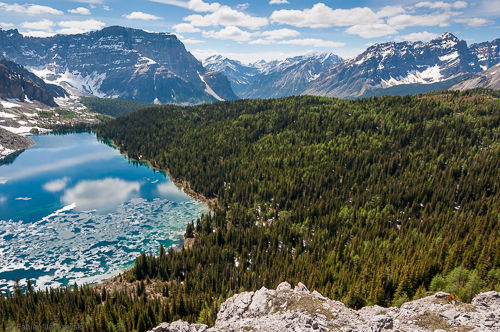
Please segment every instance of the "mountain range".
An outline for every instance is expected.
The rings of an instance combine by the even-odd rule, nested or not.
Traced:
[[[154,103],[164,103],[191,104],[236,98],[226,77],[222,74],[207,70],[184,46],[175,35],[166,33],[150,33],[142,30],[113,26],[97,31],[83,34],[61,35],[44,38],[25,37],[16,30],[0,30],[0,48],[2,56],[27,68],[46,81],[60,85],[75,94],[89,95],[106,98],[129,99]]]
[[[263,61],[247,64],[218,55],[211,56],[200,63],[174,34],[164,33],[151,33],[142,30],[113,26],[101,30],[82,34],[56,36],[44,38],[25,37],[16,30],[0,30],[0,48],[2,57],[25,67],[18,67],[26,78],[29,71],[42,78],[36,82],[40,86],[43,81],[63,87],[72,95],[78,95],[135,100],[159,104],[193,104],[241,98],[275,98],[294,95],[316,95],[346,98],[355,98],[382,95],[398,95],[422,93],[450,88],[460,82],[486,70],[500,62],[500,39],[469,45],[449,32],[426,42],[389,42],[370,46],[362,53],[352,59],[344,60],[333,53],[311,54],[267,62]],[[487,85],[483,79],[476,79],[474,86]],[[60,95],[65,92],[59,91],[52,96]],[[46,100],[52,106],[54,101]],[[24,98],[22,94],[15,98]]]
[[[228,78],[235,93],[242,98],[275,98],[293,95],[299,95],[309,86],[311,82],[317,79],[320,75],[343,62],[340,57],[332,53],[326,53],[324,54],[312,54],[267,62],[261,61],[251,64],[245,65],[238,61],[232,60],[222,56],[216,55],[208,58],[203,61],[204,66],[209,69],[214,71],[223,72]]]
[[[212,56],[203,62],[208,69],[224,72],[229,79],[236,94],[243,98],[259,98],[278,97],[290,95],[317,95],[347,98],[353,98],[387,94],[396,95],[419,93],[448,88],[462,80],[482,71],[500,62],[500,40],[469,45],[450,33],[445,33],[429,42],[390,42],[372,45],[356,57],[345,61],[332,54],[323,54],[290,58],[283,61],[259,62],[248,65],[220,56]]]

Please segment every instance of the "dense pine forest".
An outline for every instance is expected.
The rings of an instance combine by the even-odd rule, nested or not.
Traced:
[[[130,113],[146,107],[151,106],[149,103],[129,100],[113,99],[109,99],[92,97],[81,97],[81,103],[85,105],[89,111],[90,111],[116,117]]]
[[[144,331],[161,321],[184,320],[214,323],[219,304],[234,293],[266,287],[273,288],[283,281],[303,282],[310,288],[355,308],[375,304],[390,306],[423,296],[429,291],[447,290],[465,302],[480,291],[500,288],[500,99],[487,93],[446,92],[426,95],[398,97],[375,97],[352,101],[309,96],[264,100],[244,100],[189,107],[171,106],[151,107],[107,122],[96,130],[101,138],[111,140],[132,158],[150,161],[156,167],[168,170],[175,179],[189,182],[191,189],[217,201],[214,212],[187,226],[186,236],[195,239],[191,248],[178,251],[159,249],[159,253],[143,253],[136,261],[134,267],[116,279],[131,284],[126,290],[111,290],[101,287],[69,287],[56,290],[33,291],[29,285],[24,295],[20,288],[0,299],[0,328],[53,323],[81,327],[86,331]]]

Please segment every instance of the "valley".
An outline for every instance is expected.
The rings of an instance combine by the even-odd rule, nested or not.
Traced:
[[[321,2],[303,10],[289,10],[290,1],[264,1],[275,10],[267,17],[257,17],[255,3],[228,4],[200,1],[147,1],[142,10],[164,6],[177,8],[168,14],[123,11],[138,4],[122,2],[120,11],[106,0],[59,4],[61,11],[44,5],[0,3],[0,13],[26,16],[15,25],[6,14],[0,21],[0,331],[46,330],[121,331],[345,331],[496,331],[500,326],[500,92],[500,44],[492,18],[464,18],[471,8],[464,1],[387,5],[374,12],[369,8],[333,9]],[[413,31],[416,24],[433,31]],[[107,24],[99,20],[108,15],[115,15]],[[89,15],[87,21],[73,18]]]

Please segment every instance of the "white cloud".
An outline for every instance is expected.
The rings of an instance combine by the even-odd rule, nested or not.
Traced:
[[[416,8],[421,8],[423,7],[433,9],[462,9],[467,7],[468,6],[467,2],[463,1],[457,1],[453,3],[444,2],[442,1],[424,1],[416,4],[415,5]]]
[[[376,16],[382,18],[395,16],[395,15],[404,13],[407,11],[401,6],[386,6],[376,12]]]
[[[21,14],[25,14],[31,16],[47,14],[57,15],[61,15],[64,13],[61,11],[48,6],[29,4],[25,4],[21,5],[17,3],[12,4],[8,4],[0,1],[0,9],[9,12],[13,12]]]
[[[110,11],[111,10],[110,6],[106,5],[104,5],[103,8],[105,11]]]
[[[454,22],[465,24],[470,27],[477,27],[485,25],[489,23],[490,23],[490,21],[482,18],[459,18],[454,20],[456,21]]]
[[[289,4],[289,1],[287,0],[270,0],[269,3],[270,4],[272,5],[277,4]]]
[[[388,19],[387,22],[388,24],[396,29],[401,29],[412,26],[437,26],[444,27],[449,25],[449,21],[452,15],[451,13],[438,13],[440,14],[416,15],[409,15],[407,14],[397,15]]]
[[[61,199],[63,203],[67,205],[75,203],[78,210],[85,210],[94,209],[108,211],[113,210],[119,205],[127,201],[139,193],[141,187],[139,182],[130,182],[115,178],[107,178],[102,180],[97,180],[81,181],[74,187],[66,190]]]
[[[185,17],[184,20],[195,26],[207,27],[210,26],[226,26],[224,27],[236,26],[248,28],[256,30],[268,24],[268,19],[264,17],[259,17],[251,16],[239,11],[233,9],[227,6],[223,6],[210,14],[202,15],[196,14]]]
[[[2,195],[0,195],[0,204],[4,204],[7,200],[7,197]]]
[[[74,1],[82,3],[93,4],[100,4],[104,2],[104,0],[74,0]]]
[[[271,15],[271,21],[275,23],[292,25],[298,27],[323,28],[327,27],[355,25],[362,21],[365,24],[378,22],[380,20],[377,16],[370,8],[364,7],[357,7],[349,9],[336,9],[334,10],[322,3],[317,3],[311,9],[297,10],[282,10],[274,11]]]
[[[185,8],[197,12],[213,12],[219,9],[221,6],[218,2],[210,3],[205,2],[202,0],[192,0],[188,1],[176,0],[149,0],[149,1],[166,4],[180,7]]]
[[[391,26],[384,23],[371,23],[369,24],[361,24],[352,26],[346,29],[346,32],[349,34],[358,35],[364,38],[373,38],[393,34],[398,32]]]
[[[84,7],[79,7],[77,8],[68,10],[69,13],[83,15],[90,15],[91,13],[89,9]]]
[[[247,2],[239,4],[235,7],[239,10],[243,11],[249,8],[250,6],[251,5]]]
[[[181,39],[181,41],[185,44],[198,44],[205,43],[205,41],[203,40],[195,39],[191,39],[187,38],[189,39]]]
[[[296,30],[285,28],[281,29],[280,29],[265,31],[259,34],[267,39],[275,40],[273,39],[282,39],[291,37],[295,37],[301,34],[300,33],[300,32]]]
[[[14,24],[2,22],[0,22],[0,28],[5,29],[9,29],[15,26],[14,25]]]
[[[421,32],[418,32],[412,33],[405,35],[399,36],[394,39],[397,41],[409,41],[413,42],[420,41],[428,41],[436,38],[439,36],[436,34],[425,31]]]
[[[209,37],[219,39],[228,39],[240,42],[246,41],[250,40],[253,35],[254,34],[240,29],[234,26],[229,26],[217,31],[204,31],[202,32],[205,37]]]
[[[274,40],[270,39],[266,39],[258,38],[258,39],[250,41],[249,40],[249,44],[254,45],[267,45],[274,44],[277,42]]]
[[[199,29],[195,27],[190,24],[186,23],[179,23],[181,24],[174,25],[173,28],[176,32],[181,33],[191,33],[200,32],[200,29]]]
[[[56,25],[53,21],[46,19],[43,20],[34,22],[24,22],[20,25],[24,28],[32,30],[50,30]]]
[[[159,20],[162,18],[161,17],[154,15],[146,13],[139,11],[135,11],[128,14],[122,16],[128,19],[135,20],[144,20],[148,21],[153,20]]]
[[[90,31],[102,29],[106,24],[103,22],[92,19],[87,20],[79,21],[78,20],[66,21],[62,21],[57,24],[63,29],[56,31],[61,34],[74,34],[85,33]]]
[[[345,46],[345,43],[341,42],[328,41],[320,39],[311,38],[308,38],[304,39],[298,39],[284,40],[279,42],[279,44],[290,45],[306,46],[319,47],[332,47],[332,48]]]
[[[70,180],[68,177],[63,177],[65,178],[58,179],[48,182],[43,185],[43,188],[45,191],[53,193],[61,191],[65,189]]]

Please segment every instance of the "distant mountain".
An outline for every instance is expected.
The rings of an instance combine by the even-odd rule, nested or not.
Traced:
[[[113,26],[97,31],[83,34],[67,35],[58,35],[46,38],[25,37],[16,30],[0,30],[0,49],[4,57],[25,66],[48,82],[60,85],[77,94],[108,98],[117,98],[159,103],[191,104],[236,98],[225,75],[208,72],[198,60],[188,51],[175,35],[166,33],[150,33],[142,30]]]
[[[483,72],[477,74],[453,86],[451,89],[456,90],[467,90],[479,88],[485,88],[497,90],[500,90],[500,62],[494,66]]]
[[[0,60],[0,99],[12,99],[20,101],[31,101],[35,100],[40,102],[49,106],[57,106],[57,105],[53,98],[60,97],[65,97],[67,94],[65,90],[58,86],[46,83],[34,74],[14,62],[3,59],[4,60]]]
[[[446,33],[428,42],[391,42],[380,44],[375,44],[353,59],[331,69],[312,82],[303,93],[308,94],[351,98],[360,97],[372,94],[375,89],[379,95],[394,89],[393,87],[406,85],[407,89],[397,88],[398,94],[413,93],[417,85],[426,85],[439,83],[440,88],[446,88],[451,86],[462,76],[483,71],[492,65],[500,62],[500,39],[489,42],[468,46],[466,42],[449,33]]]
[[[262,61],[248,65],[245,65],[238,61],[233,60],[217,55],[208,58],[203,62],[204,66],[211,70],[222,72],[227,76],[235,93],[242,98],[266,98],[281,97],[293,95],[300,95],[308,87],[310,83],[316,79],[323,73],[342,62],[342,59],[336,55],[331,53],[317,54],[300,56],[286,59],[281,61],[274,61],[268,62]]]

